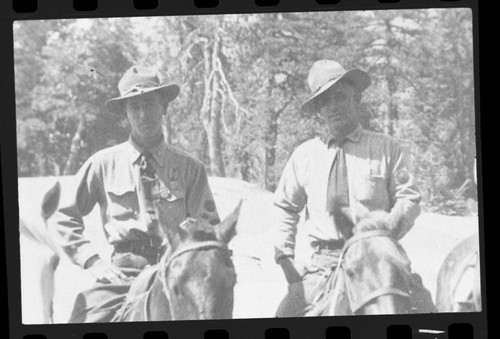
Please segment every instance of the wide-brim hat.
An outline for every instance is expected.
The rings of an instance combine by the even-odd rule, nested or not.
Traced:
[[[345,70],[344,67],[335,61],[329,60],[319,60],[314,63],[309,72],[308,79],[308,83],[312,94],[310,98],[302,104],[301,109],[303,112],[310,113],[313,107],[315,102],[319,96],[341,80],[346,80],[353,86],[356,91],[360,93],[370,86],[371,80],[368,74],[360,69],[354,68],[356,69]]]
[[[158,77],[157,72],[150,69],[136,66],[133,66],[127,70],[118,83],[118,87],[120,96],[106,101],[105,104],[106,108],[112,113],[118,115],[124,115],[124,109],[123,105],[126,99],[148,93],[157,92],[162,96],[162,102],[167,103],[173,100],[178,96],[180,89],[178,85],[174,84],[161,84]]]

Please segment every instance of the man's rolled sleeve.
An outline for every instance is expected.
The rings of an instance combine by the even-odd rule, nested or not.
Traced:
[[[295,160],[296,156],[292,155],[284,170],[279,184],[274,196],[274,221],[275,225],[274,232],[275,254],[275,261],[277,262],[283,257],[294,257],[295,243],[295,239],[297,231],[297,227],[300,217],[300,213],[303,209],[306,203],[307,197],[303,187],[300,183],[297,177],[297,172]]]
[[[394,233],[397,238],[402,238],[413,226],[416,219],[420,213],[420,207],[421,195],[415,184],[415,178],[413,170],[407,154],[403,151],[399,145],[395,145],[393,152],[394,163],[389,182],[390,186],[389,189],[392,202],[391,216],[396,220]]]
[[[67,199],[62,199],[61,204],[54,218],[55,227],[60,237],[58,241],[65,252],[74,263],[83,267],[88,259],[97,255],[97,252],[92,247],[89,240],[85,238],[83,233],[84,229],[83,217],[91,212],[99,198],[99,191],[95,167],[89,159],[82,167],[76,175],[72,186],[68,188]]]

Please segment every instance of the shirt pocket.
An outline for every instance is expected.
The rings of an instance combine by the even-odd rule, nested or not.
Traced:
[[[107,193],[109,200],[108,209],[108,213],[111,218],[121,221],[132,219],[135,219],[138,212],[138,202],[135,184],[128,182],[123,183],[113,182],[107,188]]]
[[[357,199],[372,210],[385,210],[387,206],[388,197],[387,186],[387,180],[384,174],[380,171],[375,170],[371,169],[369,173],[362,175],[356,186],[357,186]]]

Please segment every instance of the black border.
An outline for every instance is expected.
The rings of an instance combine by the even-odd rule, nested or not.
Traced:
[[[288,328],[292,339],[325,338],[325,329],[332,326],[349,326],[352,338],[386,338],[387,327],[391,325],[409,325],[415,328],[447,329],[449,325],[456,323],[470,323],[475,327],[474,339],[493,338],[495,317],[490,311],[487,316],[486,292],[492,305],[491,294],[495,287],[492,282],[495,272],[495,240],[491,233],[495,222],[486,230],[484,214],[488,206],[494,206],[495,200],[486,198],[493,176],[483,160],[490,144],[480,142],[485,139],[485,126],[491,126],[485,122],[497,107],[487,103],[486,80],[479,78],[479,69],[483,70],[482,77],[486,78],[490,72],[479,57],[480,48],[486,55],[486,47],[497,43],[496,33],[488,35],[484,14],[479,18],[479,13],[486,13],[484,5],[472,0],[402,0],[397,3],[380,3],[376,0],[342,0],[338,5],[319,5],[313,0],[280,0],[277,6],[258,7],[253,0],[220,0],[216,8],[197,8],[192,0],[159,0],[156,10],[134,10],[133,0],[100,0],[96,11],[75,12],[72,0],[38,0],[38,10],[33,13],[15,13],[11,2],[21,0],[1,0],[0,5],[0,64],[2,69],[0,83],[3,112],[0,122],[0,176],[2,180],[0,187],[3,193],[0,197],[3,206],[5,234],[0,231],[0,239],[5,240],[5,259],[0,274],[9,287],[3,289],[3,304],[7,310],[6,338],[22,338],[26,335],[43,334],[47,338],[83,338],[83,334],[105,332],[109,338],[142,338],[146,331],[167,331],[169,338],[203,338],[205,331],[213,329],[227,329],[230,338],[245,338],[254,339],[265,338],[265,331],[269,328]],[[471,8],[473,17],[476,129],[478,168],[479,219],[481,248],[483,311],[475,313],[451,313],[412,315],[305,318],[295,319],[240,319],[228,320],[103,324],[25,325],[21,324],[19,242],[19,228],[12,225],[18,225],[16,132],[12,22],[18,20],[139,16],[157,16],[278,12],[397,9],[432,8]],[[491,326],[487,329],[487,320]],[[485,114],[481,115],[481,107]]]

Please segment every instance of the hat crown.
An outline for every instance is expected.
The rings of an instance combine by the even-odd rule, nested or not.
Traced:
[[[315,93],[321,89],[324,85],[331,81],[340,78],[347,72],[342,65],[335,61],[329,60],[319,60],[314,63],[310,70],[308,77],[308,82],[311,92]]]
[[[140,91],[143,89],[151,88],[160,86],[160,82],[158,76],[156,72],[150,69],[136,66],[133,66],[127,70],[118,83],[118,87],[120,95],[125,95],[135,91]]]

